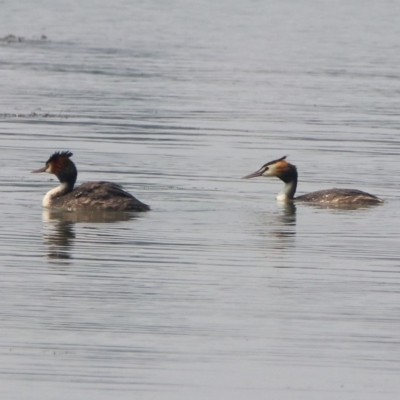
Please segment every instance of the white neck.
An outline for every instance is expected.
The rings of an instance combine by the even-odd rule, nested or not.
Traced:
[[[58,187],[54,188],[47,192],[47,193],[44,197],[42,203],[43,207],[48,208],[51,206],[51,203],[54,198],[61,196],[69,192],[70,191],[68,183],[64,182],[65,183],[61,183]]]
[[[297,184],[297,180],[294,180],[289,182],[285,183],[283,190],[277,195],[277,200],[280,201],[284,202],[291,201],[294,199],[294,195],[296,191]]]

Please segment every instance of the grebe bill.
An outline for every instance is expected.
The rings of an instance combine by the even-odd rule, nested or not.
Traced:
[[[378,204],[385,201],[373,195],[356,189],[345,189],[335,188],[313,192],[295,197],[298,180],[298,174],[296,166],[286,161],[286,155],[284,157],[271,161],[262,166],[259,170],[251,174],[245,176],[241,179],[248,179],[261,176],[268,177],[276,177],[282,180],[285,184],[283,189],[276,198],[280,201],[288,201],[305,202],[332,205],[355,205]]]
[[[68,150],[63,152],[56,152],[48,159],[43,168],[32,171],[32,173],[42,173],[44,172],[56,175],[60,182],[59,186],[49,191],[44,197],[42,203],[44,207],[52,209],[59,209],[71,211],[82,210],[125,211],[146,211],[151,210],[149,206],[141,202],[116,183],[101,181],[84,183],[74,189],[74,187],[77,177],[77,170],[75,165],[70,158],[73,154]]]

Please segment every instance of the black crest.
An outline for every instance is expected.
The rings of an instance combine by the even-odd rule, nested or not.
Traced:
[[[68,151],[63,151],[59,152],[60,151],[53,153],[46,163],[47,164],[56,161],[58,158],[63,157],[70,158],[73,154],[72,152]]]
[[[280,161],[282,161],[286,159],[287,157],[288,156],[284,156],[278,159],[276,159],[267,163],[265,165],[264,164],[262,168],[272,165]]]

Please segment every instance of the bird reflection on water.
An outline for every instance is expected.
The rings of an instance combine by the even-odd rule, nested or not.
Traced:
[[[127,221],[137,218],[136,213],[99,211],[97,212],[70,212],[66,211],[43,209],[43,221],[46,223],[48,230],[43,237],[44,241],[48,246],[47,258],[51,260],[68,260],[72,258],[71,254],[74,243],[77,239],[75,231],[75,223],[113,223]]]
[[[286,203],[282,204],[279,204],[280,208],[279,213],[276,217],[274,225],[274,229],[270,232],[275,238],[279,239],[279,246],[276,248],[284,248],[293,245],[293,241],[296,234],[296,205],[293,203]]]
[[[257,247],[261,246],[264,252],[265,249],[268,258],[269,258],[286,250],[295,246],[296,226],[296,205],[292,203],[286,203],[284,204],[279,204],[279,209],[272,212],[270,211],[258,211],[247,215],[247,222],[248,226],[252,232],[255,240],[253,243]]]

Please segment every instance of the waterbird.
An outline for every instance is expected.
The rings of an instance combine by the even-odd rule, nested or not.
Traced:
[[[263,165],[260,169],[255,172],[245,176],[241,179],[248,179],[262,176],[265,177],[276,177],[283,181],[285,185],[282,191],[277,195],[277,200],[283,202],[305,202],[323,205],[340,206],[346,206],[369,205],[383,203],[384,200],[374,195],[355,189],[346,189],[336,188],[316,191],[295,197],[298,180],[298,174],[296,166],[286,161],[287,155],[278,159],[269,162]]]
[[[42,203],[43,207],[51,209],[56,209],[72,211],[82,210],[95,211],[146,211],[151,210],[149,206],[141,202],[119,185],[113,182],[101,181],[93,181],[84,183],[74,189],[74,187],[77,177],[77,169],[71,158],[73,154],[69,151],[57,151],[50,156],[43,168],[31,171],[33,173],[40,173],[45,172],[56,175],[60,182],[59,186],[48,191],[44,197]]]

